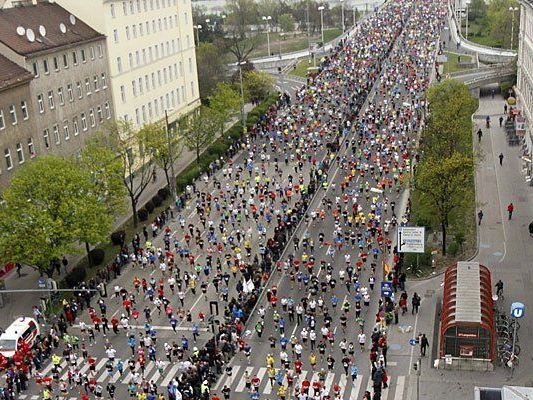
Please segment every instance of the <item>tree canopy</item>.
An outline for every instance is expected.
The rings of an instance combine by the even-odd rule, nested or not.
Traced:
[[[53,156],[43,156],[28,164],[14,175],[10,185],[3,194],[3,203],[0,208],[0,256],[4,262],[17,262],[34,267],[42,272],[50,273],[50,265],[53,260],[61,258],[64,254],[77,252],[76,242],[97,242],[110,233],[113,220],[101,195],[101,191],[93,176],[73,159]]]

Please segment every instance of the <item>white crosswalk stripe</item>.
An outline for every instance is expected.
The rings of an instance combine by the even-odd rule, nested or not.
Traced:
[[[157,382],[161,376],[159,369],[157,369],[151,379],[154,383],[158,383]],[[162,374],[170,364],[171,363],[167,361],[163,361],[162,368]]]
[[[169,371],[169,372],[166,376],[161,383],[161,386],[166,387],[175,376],[178,371],[180,367],[180,365],[179,364],[175,364]]]
[[[259,391],[261,394],[268,395],[276,394],[278,386],[275,382],[272,387],[268,376],[266,367],[248,367],[233,366],[233,371],[231,377],[226,376],[219,380],[219,384],[214,390],[219,390],[226,384],[234,393],[242,393],[247,391],[245,384],[245,372],[248,372],[250,378],[256,377],[260,380]],[[363,375],[358,375],[356,379],[352,381],[351,376],[345,374],[343,370],[338,372],[328,372],[325,380],[323,384],[327,392],[333,396],[333,389],[337,384],[340,388],[340,398],[344,400],[358,400],[362,394],[361,391],[364,383],[367,390],[373,393],[373,382],[369,376]],[[388,400],[390,393],[394,392],[394,400],[403,400],[403,395],[405,384],[405,376],[400,376],[393,378],[389,377],[389,387],[382,390],[381,400]],[[319,373],[309,370],[302,370],[301,374],[295,378],[295,386],[299,386],[303,380],[307,378],[311,385],[315,381],[319,381]],[[287,378],[285,373],[283,381],[287,385]],[[309,394],[313,394],[313,390],[311,386]]]

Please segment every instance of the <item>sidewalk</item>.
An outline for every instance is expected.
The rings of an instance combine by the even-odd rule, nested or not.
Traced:
[[[41,293],[15,293],[6,295],[9,301],[1,308],[0,319],[0,328],[4,329],[17,317],[23,315],[30,316],[32,306],[39,304],[40,298],[48,298],[46,291]],[[18,277],[15,269],[10,272],[3,278],[5,283],[5,289],[38,289],[38,280],[40,276],[38,272],[26,266],[22,270],[22,277]],[[167,185],[166,178],[163,170],[159,168],[156,170],[157,176],[156,181],[149,184],[148,188],[142,194],[139,201],[139,205],[142,206],[156,194],[158,190]],[[188,165],[194,161],[196,156],[194,151],[189,151],[185,149],[180,157],[175,163],[175,171],[176,175],[183,171]],[[119,227],[132,217],[131,206],[127,202],[125,214],[118,217],[114,225],[114,229]],[[69,270],[79,262],[86,255],[83,249],[81,255],[69,256]],[[248,113],[253,108],[251,104],[245,104],[245,113]],[[62,272],[60,276],[54,275],[54,279],[58,281],[63,277],[65,272],[62,267]],[[228,128],[241,118],[237,116],[232,122],[228,124]],[[139,228],[142,229],[142,222]]]
[[[446,371],[433,369],[433,361],[438,355],[439,305],[442,301],[442,275],[422,281],[407,282],[407,292],[410,300],[415,290],[422,298],[420,313],[416,317],[409,314],[400,319],[399,326],[406,327],[411,326],[411,332],[402,333],[394,324],[389,331],[390,358],[404,368],[403,375],[409,373],[407,399],[416,399],[416,375],[412,366],[418,359],[420,352],[419,346],[409,346],[409,339],[425,332],[430,342],[427,356],[422,359],[422,374],[420,378],[420,399],[439,398],[471,399],[475,386],[500,387],[504,384],[533,386],[533,379],[530,373],[533,363],[528,354],[533,345],[533,340],[527,333],[532,331],[533,324],[527,313],[533,306],[533,297],[529,293],[533,285],[533,273],[530,266],[533,255],[533,241],[528,232],[528,224],[533,218],[533,187],[527,185],[522,171],[521,146],[508,146],[504,129],[499,127],[498,119],[503,112],[504,99],[497,95],[493,100],[489,97],[480,98],[480,106],[474,118],[473,139],[475,152],[479,153],[476,175],[476,212],[482,208],[484,216],[478,231],[478,253],[474,259],[491,269],[493,286],[500,278],[504,283],[504,308],[509,309],[513,300],[526,304],[526,317],[520,321],[521,327],[519,331],[520,345],[525,351],[520,354],[520,365],[514,372],[514,378],[509,380],[510,370],[497,366],[493,372]],[[507,206],[512,201],[515,207],[512,220],[508,219]],[[491,118],[491,129],[485,129],[485,118],[489,114]],[[480,127],[483,133],[482,142],[478,142],[477,132]],[[499,165],[499,153],[504,153],[503,166]],[[397,374],[395,367],[390,374]]]

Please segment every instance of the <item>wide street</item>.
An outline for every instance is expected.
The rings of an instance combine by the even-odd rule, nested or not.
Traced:
[[[301,198],[302,188],[308,188],[311,176],[319,180],[317,194],[313,197],[306,216],[287,240],[287,246],[272,274],[263,274],[269,293],[263,295],[241,334],[240,351],[224,365],[222,377],[210,387],[211,396],[228,387],[231,399],[251,398],[249,383],[256,382],[257,392],[253,397],[270,399],[303,393],[307,381],[311,398],[361,399],[367,390],[376,399],[409,399],[414,348],[408,346],[408,339],[417,333],[418,314],[398,312],[399,323],[385,326],[385,308],[380,293],[384,265],[393,266],[394,222],[401,220],[407,206],[402,183],[408,173],[424,111],[423,94],[434,74],[433,64],[445,9],[435,2],[408,2],[389,3],[357,27],[346,43],[323,66],[324,71],[308,86],[293,93],[291,106],[281,106],[243,147],[242,151],[213,176],[202,178],[186,207],[167,223],[170,256],[161,250],[162,262],[129,264],[108,287],[109,297],[105,299],[107,320],[119,319],[119,333],[96,334],[95,343],[90,343],[84,324],[93,325],[86,310],[80,313],[67,332],[81,338],[95,364],[92,368],[86,356],[71,362],[62,357],[56,372],[57,381],[69,380],[69,375],[92,375],[96,385],[116,384],[118,396],[123,397],[133,382],[135,390],[152,384],[166,395],[169,383],[187,370],[198,368],[187,361],[188,356],[202,349],[220,323],[239,327],[237,307],[225,311],[224,288],[228,288],[228,299],[245,297],[247,265],[256,263],[267,273],[271,267],[264,264],[263,250],[276,227],[291,221],[293,207]],[[415,290],[422,298],[421,313],[432,319],[435,311],[426,306],[422,283],[407,282],[405,292],[410,302]],[[148,245],[141,234],[141,247],[156,254],[164,247],[163,228],[154,238],[148,224]],[[164,344],[182,346],[184,337],[190,344],[181,363],[174,354],[167,358]],[[170,309],[151,300],[149,291],[134,288],[135,281],[145,279],[158,298],[169,300]],[[54,383],[55,394],[66,398],[77,397],[84,386],[73,383],[61,394]],[[33,382],[19,398],[37,400],[41,387]],[[156,353],[142,371],[139,360],[153,348]],[[213,327],[206,321],[216,303],[219,309]],[[168,258],[174,258],[179,272],[168,273]],[[46,376],[54,372],[48,360],[40,374]],[[116,358],[107,372],[110,349],[116,350]],[[124,362],[124,374],[116,369],[118,358]],[[150,313],[151,326],[145,327],[145,313]],[[194,329],[200,330],[197,342],[193,342]],[[124,316],[131,301],[131,317]],[[339,152],[327,150],[340,143]],[[64,344],[52,352],[61,355]],[[129,373],[128,362],[133,353],[132,369]],[[101,314],[95,298],[91,305]],[[328,172],[322,160],[332,164]],[[129,293],[115,296],[123,288]],[[170,321],[176,320],[175,333]]]

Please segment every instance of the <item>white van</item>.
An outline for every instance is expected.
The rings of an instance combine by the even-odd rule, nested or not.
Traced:
[[[28,317],[20,317],[11,324],[0,337],[0,354],[8,358],[12,357],[20,347],[21,343],[26,343],[31,348],[33,347],[40,332],[39,325],[35,319]]]

